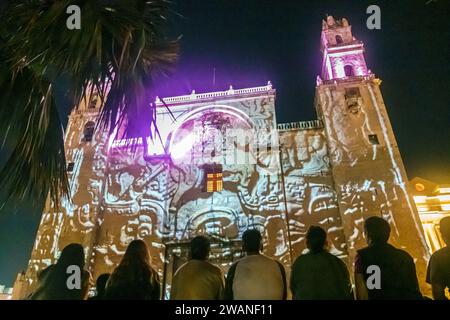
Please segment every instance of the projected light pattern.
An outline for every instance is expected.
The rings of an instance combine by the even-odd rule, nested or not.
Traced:
[[[264,232],[265,253],[290,266],[290,252],[297,254],[305,249],[305,235],[308,224],[321,224],[331,232],[330,244],[333,252],[345,258],[347,249],[342,234],[323,133],[321,129],[284,131],[280,133],[282,161],[279,161],[279,148],[271,140],[278,135],[273,117],[274,113],[273,96],[253,97],[233,102],[225,109],[198,105],[198,113],[194,108],[189,117],[181,118],[186,109],[174,112],[181,121],[165,136],[172,156],[171,161],[145,157],[142,147],[135,152],[116,146],[108,148],[109,139],[106,132],[96,132],[92,143],[83,144],[81,133],[85,122],[73,115],[66,140],[69,160],[75,163],[71,178],[73,204],[63,203],[62,212],[56,213],[49,205],[43,216],[30,268],[35,272],[52,262],[66,243],[80,240],[87,249],[90,268],[94,276],[110,271],[118,264],[130,241],[137,238],[144,239],[151,248],[152,261],[162,275],[164,267],[164,242],[170,240],[187,240],[198,234],[207,234],[223,241],[237,240],[248,227],[256,227]],[[222,165],[223,189],[219,192],[203,192],[204,168],[194,160],[217,150],[216,161]],[[227,130],[244,130],[253,140],[261,142],[250,148],[251,140],[239,140],[227,134]],[[246,154],[242,161],[227,162],[227,146],[234,151]],[[283,199],[280,163],[284,166],[287,199]],[[288,225],[291,230],[290,240],[287,231]],[[258,148],[265,143],[271,147]],[[223,257],[229,254],[224,248]]]
[[[288,267],[291,263],[290,256],[296,256],[306,249],[305,237],[309,225],[320,225],[329,232],[329,249],[347,262],[349,248],[356,248],[364,245],[361,227],[365,216],[380,213],[395,225],[393,199],[399,198],[402,191],[395,182],[397,178],[393,171],[388,170],[379,178],[351,179],[337,184],[330,163],[355,167],[368,161],[377,161],[385,155],[369,141],[368,134],[378,132],[361,98],[358,113],[348,113],[343,99],[336,102],[326,90],[320,97],[325,102],[321,110],[326,124],[326,133],[322,127],[299,126],[295,129],[277,131],[273,124],[273,96],[249,98],[231,102],[227,110],[237,109],[252,116],[248,120],[229,112],[194,104],[188,117],[179,116],[187,113],[185,108],[174,109],[179,122],[164,136],[172,157],[168,159],[144,156],[149,153],[139,147],[136,152],[116,146],[108,149],[109,138],[106,132],[95,132],[92,142],[83,143],[81,134],[84,123],[89,120],[77,115],[72,116],[66,140],[69,161],[75,162],[71,175],[72,203],[64,202],[60,213],[47,204],[30,263],[30,276],[53,261],[68,242],[80,242],[85,246],[90,269],[95,276],[112,270],[119,262],[129,242],[137,238],[145,240],[151,249],[152,262],[163,277],[165,257],[165,241],[186,241],[198,234],[208,234],[218,241],[237,240],[248,227],[255,227],[264,232],[265,253],[278,259]],[[218,152],[215,157],[206,158],[222,165],[223,189],[219,192],[204,192],[205,171],[198,159],[204,159],[213,152]],[[260,140],[270,142],[272,135],[278,136],[279,147],[262,149],[249,147],[250,140],[235,140],[225,131],[234,129],[247,130],[253,136],[265,131]],[[246,155],[243,159],[251,162],[227,162],[227,145]],[[225,249],[214,257],[226,268],[223,259],[229,259],[229,252]],[[394,228],[394,238],[398,238],[398,228]],[[382,145],[385,139],[380,135],[378,139]],[[195,112],[195,107],[201,108],[201,112]]]
[[[375,79],[366,83],[349,83],[346,88],[340,89],[324,85],[318,93],[318,108],[324,120],[328,143],[331,166],[334,170],[334,181],[339,200],[339,208],[351,259],[353,259],[357,248],[363,247],[366,243],[363,236],[363,227],[364,219],[374,215],[383,217],[389,221],[392,229],[391,242],[405,249],[416,258],[417,267],[420,277],[425,278],[426,262],[428,258],[427,246],[422,235],[422,227],[411,197],[406,188],[407,180],[392,130],[388,121],[387,113],[382,103],[377,80]],[[348,98],[345,94],[347,89],[357,87],[360,95],[357,99],[357,107],[353,110],[349,108]]]
[[[322,128],[303,130],[294,130],[280,133],[280,143],[282,147],[282,161],[288,209],[291,244],[294,252],[302,252],[306,246],[305,240],[307,228],[311,225],[319,225],[329,232],[329,244],[331,252],[343,258],[347,256],[346,242],[343,232],[337,200],[337,195],[333,185],[333,180],[329,162],[325,137]]]
[[[63,247],[69,242],[81,242],[90,258],[88,264],[95,275],[105,271],[110,271],[120,260],[128,244],[132,239],[139,238],[145,239],[150,244],[153,260],[161,273],[163,261],[163,239],[188,238],[195,232],[214,233],[227,239],[238,237],[242,229],[252,223],[246,220],[236,186],[230,190],[222,191],[226,196],[215,195],[214,206],[211,205],[212,197],[201,193],[199,189],[203,171],[196,166],[188,163],[167,162],[158,160],[146,161],[141,148],[134,154],[127,149],[111,148],[108,154],[108,137],[106,132],[95,132],[92,142],[83,142],[83,127],[88,121],[95,120],[95,116],[84,114],[72,114],[67,131],[66,142],[67,160],[74,163],[74,170],[70,173],[71,193],[72,202],[63,201],[61,212],[55,212],[52,205],[48,202],[44,213],[30,263],[28,278],[34,280],[37,272],[54,261]],[[258,100],[259,106],[247,101],[240,103],[244,109],[255,109],[267,103],[267,98]],[[210,108],[202,117],[230,115],[222,112],[214,113],[214,108]],[[260,119],[269,119],[273,115],[262,112]],[[256,219],[259,226],[264,226],[265,219]],[[195,121],[186,120],[185,125],[193,126]],[[177,222],[173,221],[176,212]],[[236,219],[240,220],[235,227]],[[178,142],[176,136],[173,141]]]
[[[330,17],[323,22],[322,39],[323,61],[322,76],[317,79],[315,106],[320,120],[277,126],[275,114],[275,91],[270,84],[260,87],[172,97],[164,99],[176,119],[158,101],[157,119],[162,139],[149,140],[149,148],[145,151],[141,140],[130,141],[138,146],[135,152],[124,147],[129,141],[115,141],[106,132],[94,132],[92,142],[83,141],[83,129],[88,121],[95,121],[97,114],[85,108],[71,114],[65,141],[67,161],[75,163],[70,176],[72,203],[64,199],[58,212],[50,202],[46,205],[26,276],[32,288],[37,271],[54,262],[62,248],[72,242],[79,242],[86,248],[87,266],[95,278],[102,273],[111,272],[121,259],[130,241],[137,238],[145,240],[150,248],[152,263],[165,281],[165,291],[170,289],[171,276],[186,254],[186,243],[197,234],[210,235],[214,245],[213,261],[226,270],[239,255],[237,242],[247,228],[257,228],[263,233],[264,253],[282,262],[288,270],[294,259],[306,249],[305,236],[310,225],[320,225],[327,231],[330,251],[345,260],[351,272],[356,251],[365,245],[362,229],[364,219],[373,215],[385,217],[392,227],[392,242],[407,251],[415,258],[419,279],[424,279],[428,252],[417,212],[406,188],[406,175],[379,87],[380,80],[368,72],[364,59],[362,43],[353,38],[348,22]],[[220,191],[206,192],[207,168],[218,166],[222,175]],[[425,294],[427,286],[421,284]]]

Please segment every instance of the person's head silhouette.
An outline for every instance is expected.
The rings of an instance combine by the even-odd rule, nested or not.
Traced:
[[[203,236],[197,236],[191,240],[190,245],[190,253],[191,259],[198,260],[205,260],[209,257],[210,249],[210,242],[207,237]]]
[[[243,245],[243,250],[249,255],[253,254],[257,254],[261,251],[263,246],[262,242],[262,238],[261,234],[258,230],[254,229],[249,229],[244,232],[242,237]]]
[[[369,246],[383,244],[387,243],[390,235],[390,226],[388,222],[382,218],[375,216],[365,219],[364,228],[364,232],[367,242]]]
[[[59,258],[56,263],[41,271],[38,275],[39,286],[33,294],[33,299],[46,299],[50,300],[57,299],[63,300],[70,299],[83,299],[84,293],[81,288],[69,288],[68,283],[68,276],[74,272],[74,267],[78,267],[80,272],[84,269],[85,261],[85,257],[83,247],[77,243],[72,243],[63,248]]]
[[[449,216],[442,218],[439,223],[440,231],[442,237],[446,245],[450,246],[450,216]]]
[[[84,268],[85,261],[85,257],[83,248],[81,244],[76,243],[72,243],[72,244],[67,245],[61,252],[60,256],[57,262],[58,266],[65,270],[70,266],[75,265],[82,269]]]
[[[143,240],[138,239],[130,242],[122,259],[121,265],[126,265],[130,264],[131,265],[143,264],[150,265],[150,257],[148,248],[146,244]]]
[[[104,296],[105,292],[106,285],[110,275],[109,273],[104,273],[99,276],[96,281],[96,286],[97,296]]]
[[[326,238],[327,236],[325,230],[318,226],[310,226],[307,233],[306,238],[306,243],[307,247],[311,253],[318,253],[324,250],[324,248],[326,244]]]

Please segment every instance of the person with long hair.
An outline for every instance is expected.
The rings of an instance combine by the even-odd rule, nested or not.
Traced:
[[[143,240],[134,240],[129,245],[119,265],[110,276],[106,285],[105,300],[158,300],[160,297],[160,283],[158,273],[151,267],[148,247]]]
[[[85,260],[85,256],[83,248],[80,244],[72,243],[67,246],[63,249],[57,262],[43,270],[38,275],[38,283],[37,288],[28,299],[35,300],[82,300],[87,298],[89,286],[90,275],[88,271],[84,270]]]

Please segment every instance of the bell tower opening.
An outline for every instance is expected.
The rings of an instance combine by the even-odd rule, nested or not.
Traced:
[[[339,19],[329,16],[326,21],[322,21],[321,50],[323,54],[323,58],[321,78],[324,80],[329,80],[340,79],[348,77],[369,75],[364,56],[364,48],[363,43],[355,38],[352,33],[351,27],[345,18]]]
[[[344,65],[344,72],[346,77],[351,77],[355,75],[353,69],[354,68],[350,65],[346,65],[345,67]]]

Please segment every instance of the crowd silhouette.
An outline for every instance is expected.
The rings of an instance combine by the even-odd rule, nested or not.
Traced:
[[[170,298],[174,300],[287,300],[289,288],[294,300],[361,300],[406,299],[410,300],[425,299],[420,292],[414,260],[406,251],[396,248],[388,243],[390,232],[389,223],[380,217],[369,217],[364,224],[364,235],[368,246],[358,250],[354,262],[354,287],[346,264],[339,258],[327,251],[327,234],[320,226],[311,226],[308,230],[306,237],[307,252],[297,257],[291,268],[289,287],[284,266],[276,260],[262,254],[263,245],[261,233],[253,228],[244,232],[242,238],[243,250],[247,254],[229,268],[226,279],[222,270],[208,261],[211,246],[208,238],[204,236],[194,237],[190,244],[190,259],[175,272],[172,282]],[[159,300],[162,295],[159,275],[151,265],[149,249],[143,240],[134,240],[129,245],[120,263],[111,274],[101,274],[96,281],[96,295],[88,298],[90,273],[84,269],[85,258],[83,248],[80,244],[71,244],[64,248],[57,262],[38,273],[38,285],[28,299],[43,300],[87,299],[92,300]],[[426,281],[431,285],[433,298],[443,300],[447,299],[445,291],[450,287],[450,217],[445,217],[440,222],[440,231],[446,246],[435,252],[429,261]],[[71,266],[76,266],[82,270],[80,285],[78,289],[68,288],[67,283],[67,269]],[[379,279],[371,279],[379,268]]]

